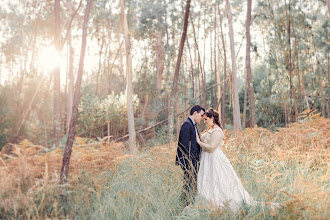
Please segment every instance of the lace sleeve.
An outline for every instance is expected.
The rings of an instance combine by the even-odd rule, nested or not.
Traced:
[[[213,131],[209,139],[208,143],[199,141],[201,142],[198,144],[207,152],[211,153],[216,150],[217,147],[221,145],[220,144],[223,138],[223,136],[220,130],[216,130],[214,131]]]

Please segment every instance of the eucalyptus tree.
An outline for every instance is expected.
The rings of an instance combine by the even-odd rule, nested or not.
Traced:
[[[144,0],[140,1],[134,1],[134,5],[130,3],[130,12],[140,15],[135,18],[130,18],[130,26],[133,33],[132,37],[140,44],[140,53],[139,59],[141,60],[140,64],[134,67],[137,69],[136,74],[138,79],[136,87],[137,92],[141,99],[141,103],[143,103],[139,112],[141,119],[141,126],[144,126],[153,123],[157,120],[157,116],[156,112],[160,111],[165,108],[167,75],[165,72],[165,65],[166,59],[170,59],[168,49],[168,24],[166,23],[167,15],[167,1],[161,0],[154,1],[148,0]]]
[[[67,102],[66,121],[66,130],[69,131],[69,127],[72,113],[73,99],[74,78],[73,73],[74,52],[72,45],[72,34],[71,28],[69,29],[67,42],[69,57],[68,61],[69,63],[69,67],[67,72],[68,78],[69,83],[68,81],[67,95],[68,94],[67,98]],[[73,13],[72,6],[72,0],[68,0],[67,3],[67,12],[68,14],[72,14]]]
[[[169,136],[171,140],[173,136],[174,116],[174,108],[177,101],[175,99],[176,95],[178,91],[178,84],[179,74],[182,56],[186,37],[188,26],[188,21],[189,17],[190,7],[191,0],[187,0],[186,5],[186,7],[184,17],[184,21],[183,30],[180,43],[179,48],[178,56],[175,68],[174,76],[173,80],[173,84],[171,92],[170,100],[170,104],[171,110],[170,108],[169,123]]]
[[[235,50],[234,36],[232,20],[232,15],[231,8],[229,0],[226,0],[226,7],[227,15],[229,26],[229,30],[230,46],[231,52],[232,70],[233,90],[233,113],[234,129],[237,133],[241,128],[240,110],[238,92],[237,71],[237,68]]]
[[[53,101],[54,109],[54,122],[53,120],[54,126],[54,144],[56,148],[59,144],[61,136],[61,101],[60,92],[61,94],[60,87],[60,65],[59,61],[54,70],[54,85],[53,83],[54,89],[54,103]],[[60,16],[61,8],[60,4],[60,0],[55,0],[55,22],[54,41],[54,45],[59,52],[60,48],[60,43],[61,29],[60,22],[61,24]]]
[[[153,62],[156,69],[154,80],[154,87],[159,94],[162,88],[163,75],[165,63],[165,48],[164,37],[166,33],[166,27],[167,25],[165,20],[166,6],[164,1],[160,0],[156,1],[149,0],[145,1],[138,2],[139,4],[138,11],[139,9],[139,20],[137,29],[135,33],[135,37],[139,39],[148,41],[152,45],[151,52],[154,56]]]
[[[123,28],[123,32],[125,40],[126,54],[126,61],[127,83],[127,110],[128,118],[129,140],[129,144],[130,152],[133,154],[137,153],[136,137],[135,128],[134,116],[132,100],[133,90],[132,85],[133,71],[132,67],[131,46],[131,41],[129,33],[129,29],[128,25],[127,16],[125,10],[125,4],[124,0],[120,0],[121,16]]]
[[[218,5],[219,21],[220,30],[222,47],[223,51],[223,87],[221,101],[222,99],[221,110],[221,121],[223,126],[225,126],[226,121],[225,123],[226,103],[226,92],[228,81],[227,79],[226,81],[227,73],[227,56],[225,39],[223,31],[223,16],[220,11],[219,7],[219,3]]]
[[[82,35],[81,50],[78,70],[76,83],[75,86],[75,90],[73,103],[72,116],[70,122],[69,132],[64,151],[60,176],[60,184],[63,184],[67,182],[68,175],[73,144],[76,133],[76,123],[78,115],[78,108],[80,96],[80,91],[82,76],[84,69],[85,56],[87,40],[87,30],[88,26],[89,14],[91,6],[93,0],[87,0],[86,9],[85,9],[83,25],[82,31]]]
[[[248,94],[249,99],[250,115],[251,127],[254,128],[256,122],[255,103],[254,98],[253,83],[251,71],[250,60],[251,37],[250,34],[251,16],[252,0],[247,0],[247,10],[246,29],[246,75]],[[245,124],[242,125],[245,126]]]
[[[325,96],[329,90],[329,84],[325,83],[327,78],[327,69],[329,49],[328,38],[329,29],[327,11],[323,4],[311,4],[311,2],[304,2],[291,0],[274,2],[266,1],[259,1],[256,10],[257,17],[255,21],[263,34],[268,47],[264,49],[269,52],[265,62],[268,66],[269,90],[268,94],[275,94],[269,102],[275,102],[283,108],[280,114],[284,114],[286,123],[292,122],[299,113],[306,107],[311,107],[309,103],[308,99],[313,99],[315,103],[314,107],[320,107],[321,111],[325,114]],[[257,110],[260,111],[259,105]]]

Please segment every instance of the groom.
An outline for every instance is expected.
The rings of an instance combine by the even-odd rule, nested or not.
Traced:
[[[184,206],[186,206],[193,202],[196,193],[197,187],[197,176],[199,165],[200,155],[201,149],[196,139],[196,130],[199,135],[196,127],[196,123],[199,123],[202,119],[205,112],[204,108],[198,105],[194,105],[190,111],[190,115],[185,122],[181,126],[178,144],[176,159],[176,165],[180,165],[184,173],[184,182],[182,196],[181,198]]]

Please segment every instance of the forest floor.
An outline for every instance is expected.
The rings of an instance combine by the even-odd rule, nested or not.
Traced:
[[[0,219],[43,219],[47,218],[110,219],[226,219],[248,218],[259,219],[271,218],[290,219],[305,218],[330,219],[330,187],[329,183],[330,135],[330,119],[316,117],[291,124],[289,128],[279,128],[274,132],[263,128],[247,129],[236,138],[231,131],[225,131],[225,143],[222,149],[231,162],[247,191],[258,201],[280,203],[280,207],[275,210],[265,207],[243,207],[236,215],[227,211],[211,210],[202,202],[197,202],[188,209],[184,209],[180,205],[180,197],[182,186],[182,173],[179,167],[174,165],[176,150],[176,143],[148,148],[144,148],[135,156],[129,155],[127,149],[123,143],[105,143],[77,137],[73,147],[69,175],[69,184],[58,186],[63,153],[63,149],[50,150],[42,146],[35,145],[27,140],[3,149],[0,155]]]

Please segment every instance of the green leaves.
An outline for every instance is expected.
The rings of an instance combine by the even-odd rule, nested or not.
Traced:
[[[115,95],[117,94],[112,93],[103,99],[89,95],[83,96],[79,105],[78,111],[79,115],[78,120],[79,121],[78,126],[81,132],[87,132],[94,128],[98,128],[97,136],[102,136],[105,130],[103,126],[109,123],[117,129],[120,130],[127,126],[127,97],[126,92]],[[138,97],[134,93],[133,98],[133,108],[136,109],[139,105],[139,101]]]

